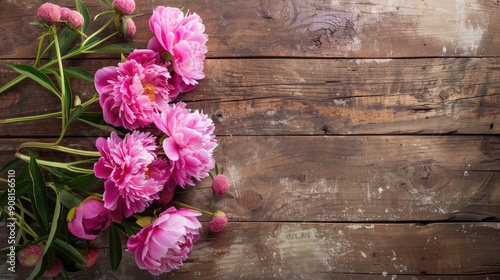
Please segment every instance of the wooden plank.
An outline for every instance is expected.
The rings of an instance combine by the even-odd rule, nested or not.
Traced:
[[[302,60],[288,59],[222,59],[206,61],[206,77],[194,91],[181,96],[180,100],[190,102],[189,107],[204,110],[216,123],[216,133],[220,135],[361,134],[499,134],[500,98],[500,58],[480,59],[479,58],[448,59],[377,59],[335,60],[313,59]],[[57,98],[29,81],[25,81],[0,96],[0,119],[5,118],[48,113],[56,110],[59,102]],[[57,136],[60,130],[59,121],[43,122],[0,126],[0,136],[27,136],[34,135]],[[89,99],[95,92],[92,82],[75,82],[73,89],[84,101]],[[108,65],[116,65],[117,59],[111,60],[92,60],[71,62],[93,71]],[[103,135],[96,129],[92,129],[85,124],[68,131],[68,135],[77,136]],[[17,74],[3,66],[0,70],[0,75],[10,80]],[[26,61],[8,61],[8,63],[26,63]],[[101,110],[96,105],[93,110]]]
[[[178,270],[166,275],[172,279],[238,279],[268,279],[272,278],[287,279],[415,279],[486,279],[490,274],[494,280],[500,268],[500,223],[460,223],[434,224],[423,226],[416,224],[387,224],[291,223],[249,223],[233,222],[224,231],[216,235],[210,235],[203,229],[201,240],[196,243],[188,261]],[[108,252],[105,247],[101,250],[102,256],[93,268],[74,273],[75,279],[106,279],[110,278],[141,279],[154,279],[146,273],[136,267],[132,254],[124,251],[122,264],[117,272],[111,274],[109,266]],[[28,268],[22,271],[19,266],[18,279],[22,279],[29,274]],[[5,246],[6,235],[4,230],[0,240],[1,247]],[[2,278],[11,273],[4,270]],[[0,255],[0,261],[5,260],[5,255]]]
[[[218,200],[216,208],[227,212],[232,221],[407,221],[480,220],[500,217],[500,137],[462,136],[433,137],[429,136],[346,136],[324,137],[292,136],[282,137],[277,136],[255,137],[234,136],[230,137],[218,137],[219,144],[214,157],[229,178],[234,199],[224,198]],[[201,189],[176,198],[208,210],[211,189]],[[0,144],[0,166],[11,160],[17,144],[24,139],[1,139]],[[80,145],[66,144],[72,147],[95,150],[93,138],[80,139]],[[83,160],[82,156],[72,156],[64,159],[73,161]],[[210,186],[211,182],[207,177],[199,186]]]
[[[208,45],[210,57],[268,56],[305,57],[418,57],[441,56],[497,56],[500,52],[500,19],[498,15],[500,4],[495,1],[457,1],[449,0],[443,1],[399,0],[390,2],[379,0],[368,1],[328,0],[319,0],[309,1],[303,0],[262,2],[257,0],[241,1],[228,0],[218,1],[173,0],[167,3],[138,1],[136,13],[145,15],[136,19],[138,34],[133,41],[145,47],[151,35],[147,23],[152,10],[159,5],[168,5],[183,8],[200,14],[206,26],[206,32],[210,37]],[[28,24],[36,19],[36,11],[39,6],[39,2],[31,0],[21,2],[9,1],[3,4],[0,16],[4,21],[0,29],[3,38],[0,40],[1,58],[22,58],[33,57],[36,52],[36,39],[40,34],[41,28]],[[84,1],[88,5],[92,17],[104,10],[104,5],[98,0]],[[74,7],[73,1],[61,0],[57,4]],[[97,28],[100,24],[94,24],[93,29]]]

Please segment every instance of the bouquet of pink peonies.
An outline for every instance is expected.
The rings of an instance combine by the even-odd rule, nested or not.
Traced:
[[[213,232],[221,232],[227,224],[227,217],[223,211],[208,212],[173,199],[176,190],[195,187],[197,182],[209,176],[213,179],[210,206],[214,204],[216,196],[228,196],[229,181],[218,169],[213,154],[217,146],[212,119],[200,111],[187,108],[184,102],[173,102],[179,95],[195,88],[204,75],[203,69],[208,37],[201,19],[198,15],[175,8],[159,6],[154,9],[149,20],[149,26],[154,35],[145,49],[128,43],[109,43],[114,37],[129,38],[137,32],[134,19],[135,0],[102,1],[109,9],[97,15],[95,19],[110,17],[95,33],[87,34],[90,22],[88,10],[80,0],[75,0],[76,11],[45,2],[38,10],[38,23],[44,30],[39,40],[37,56],[33,65],[10,65],[20,75],[0,88],[0,94],[28,77],[52,93],[61,101],[61,111],[41,115],[3,119],[1,124],[56,118],[61,120],[61,134],[55,142],[24,142],[17,148],[16,159],[0,170],[6,176],[0,179],[9,185],[0,195],[0,212],[2,220],[14,221],[19,233],[18,240],[2,251],[15,252],[13,261],[34,268],[30,278],[62,276],[67,279],[67,272],[77,271],[93,265],[100,255],[93,242],[104,231],[108,231],[111,268],[117,270],[122,256],[121,237],[127,236],[127,251],[133,253],[138,267],[156,275],[178,269],[188,257],[200,235],[201,224],[197,217],[204,213],[212,216],[207,228]],[[96,139],[94,151],[75,149],[62,145],[67,128],[77,120],[103,130],[110,136]],[[99,52],[122,54],[122,60],[116,65],[104,67],[93,73],[79,67],[66,67],[63,62],[79,55]],[[70,79],[78,79],[94,83],[97,94],[85,102],[72,93]],[[54,159],[42,159],[38,152],[48,151],[80,155],[86,159],[70,162],[61,162]],[[88,112],[90,105],[98,101],[102,112]],[[16,178],[11,178],[10,172],[16,168],[21,170]],[[110,25],[117,31],[104,35]],[[15,186],[15,196],[9,190]]]

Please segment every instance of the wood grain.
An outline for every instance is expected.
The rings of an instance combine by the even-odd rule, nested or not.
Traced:
[[[326,223],[283,223],[265,222],[253,223],[231,222],[225,231],[216,235],[209,235],[204,228],[200,240],[180,270],[168,274],[169,279],[270,279],[441,279],[490,279],[496,279],[500,266],[500,223],[459,223],[433,224],[424,226],[416,224]],[[137,268],[132,254],[124,251],[122,264],[117,272],[110,273],[107,247],[101,249],[101,257],[94,267],[72,274],[73,279],[156,279]],[[19,270],[16,279],[22,279],[29,274],[29,269]],[[0,276],[4,279],[13,274],[4,270]],[[5,232],[0,238],[0,242],[6,243]],[[5,259],[5,255],[0,255],[0,261]]]
[[[231,221],[351,221],[419,221],[424,222],[440,220],[480,220],[500,217],[500,137],[456,136],[433,137],[427,136],[372,136],[318,137],[299,136],[293,137],[255,137],[218,137],[219,144],[215,156],[218,164],[229,178],[234,199],[222,198],[216,204],[217,208],[227,212]],[[190,192],[177,199],[208,209],[211,193],[209,189]],[[12,139],[2,139],[0,143],[0,167],[12,159],[16,144]],[[94,138],[88,137],[67,146],[94,150]],[[64,161],[75,161],[85,159],[78,156],[68,156]],[[211,181],[208,177],[197,186],[209,186]]]
[[[167,3],[151,2],[141,2],[135,12],[145,15],[135,19],[139,34],[132,40],[137,44],[145,46],[152,35],[148,27],[148,21],[152,11],[158,4],[184,8],[200,15],[206,26],[206,31],[210,38],[208,45],[210,57],[236,57],[275,56],[298,57],[410,57],[449,56],[497,56],[500,52],[500,19],[497,15],[500,10],[500,4],[495,1],[430,1],[412,0],[355,2],[344,0],[319,0],[309,1],[303,0],[262,2],[257,0],[243,1],[226,0],[220,1],[185,1],[175,0]],[[3,1],[0,16],[4,21],[0,29],[1,38],[0,42],[1,58],[24,58],[33,57],[37,51],[35,41],[42,29],[28,23],[36,20],[36,11],[41,2],[31,0],[21,2],[11,1]],[[92,17],[105,10],[103,4],[98,0],[84,1],[88,5]],[[62,6],[74,6],[73,1],[68,0],[52,1]],[[94,29],[100,24],[94,24]]]
[[[206,77],[194,91],[181,96],[180,100],[188,102],[190,108],[202,110],[215,121],[217,135],[277,135],[371,134],[500,134],[500,83],[499,58],[479,59],[462,59],[448,58],[444,59],[348,59],[334,60],[312,59],[303,60],[281,59],[227,59],[206,61]],[[27,79],[0,97],[0,118],[41,114],[56,111],[59,106],[57,98]],[[35,135],[58,136],[61,123],[57,120],[0,126],[0,136],[24,136]],[[91,82],[74,82],[74,94],[86,101],[96,92]],[[78,65],[94,71],[107,65],[116,65],[118,59],[90,61],[71,61],[70,66]],[[69,131],[67,135],[78,136],[103,135],[86,125],[80,125]],[[17,74],[5,67],[0,67],[0,75],[6,77],[7,82]],[[92,110],[100,110],[97,105]],[[24,61],[8,61],[18,63]]]

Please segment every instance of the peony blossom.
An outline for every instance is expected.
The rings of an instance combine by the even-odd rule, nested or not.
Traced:
[[[79,205],[71,209],[67,216],[68,230],[77,237],[88,240],[93,240],[100,235],[101,231],[109,227],[112,221],[110,211],[104,207],[104,203],[99,199],[95,197],[90,197],[85,200]]]
[[[173,77],[178,85],[177,89],[181,92],[186,92],[194,88],[199,83],[196,81],[204,78],[204,66],[203,64],[207,50],[206,44],[208,40],[208,36],[204,33],[205,27],[200,17],[195,13],[184,13],[178,8],[159,6],[154,10],[149,22],[149,27],[155,36],[148,42],[148,48],[167,55],[172,62],[174,72]]]
[[[163,149],[170,162],[172,176],[176,183],[182,187],[188,185],[195,186],[193,179],[200,180],[208,176],[209,171],[215,166],[215,160],[213,156],[213,152],[217,145],[214,133],[214,125],[211,119],[206,115],[201,113],[197,110],[193,111],[185,108],[185,103],[181,102],[173,105],[159,116],[153,116],[155,125],[168,136],[162,143]]]
[[[93,266],[99,257],[99,250],[95,247],[91,246],[88,250],[85,255],[83,255],[84,258],[86,262],[86,267],[90,267]]]
[[[159,198],[159,193],[170,176],[169,166],[167,160],[157,157],[156,151],[157,147],[155,142],[156,138],[148,133],[141,133],[136,130],[126,135],[122,140],[114,131],[108,139],[100,138],[96,139],[96,146],[102,156],[94,166],[95,174],[97,177],[106,179],[104,186],[104,206],[111,211],[112,218],[116,222],[121,222],[122,216],[129,217],[134,213],[141,212],[154,200]]]
[[[202,214],[197,211],[182,208],[177,210],[175,207],[170,207],[159,215],[159,217],[150,224],[142,229],[139,233],[130,237],[127,243],[127,247],[128,251],[134,252],[136,262],[139,268],[148,270],[151,274],[156,275],[178,269],[187,258],[193,247],[193,244],[199,239],[201,225],[196,217]]]
[[[171,99],[170,92],[173,88],[168,82],[170,74],[167,68],[168,65],[162,62],[159,54],[151,50],[144,49],[135,50],[128,56],[126,61],[118,64],[118,67],[112,66],[105,67],[98,70],[95,75],[95,87],[100,96],[99,97],[100,104],[103,110],[104,120],[109,123],[115,126],[122,126],[128,129],[134,129],[146,126],[152,123],[152,115],[160,113],[166,108]]]

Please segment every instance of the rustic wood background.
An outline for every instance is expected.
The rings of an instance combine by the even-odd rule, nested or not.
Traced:
[[[209,35],[206,77],[196,90],[181,97],[192,108],[201,109],[214,119],[219,142],[216,158],[230,179],[234,199],[224,198],[215,205],[229,215],[230,222],[226,231],[211,235],[205,229],[190,258],[180,270],[164,276],[170,279],[252,279],[256,278],[325,279],[500,279],[500,0],[389,1],[305,0],[248,1],[225,0],[215,1],[173,0],[168,1],[137,1],[137,13],[146,14],[136,19],[138,34],[132,42],[144,46],[152,35],[147,24],[152,9],[160,4],[181,7],[201,15]],[[26,0],[22,1],[0,0],[0,77],[2,85],[17,75],[7,65],[11,63],[32,63],[41,29],[28,23],[36,19],[36,10],[44,1]],[[46,113],[57,110],[57,100],[28,80],[0,96],[0,118]],[[0,166],[10,161],[17,145],[28,138],[50,138],[58,135],[59,120],[0,126]],[[101,242],[103,257],[95,267],[71,276],[75,279],[148,279],[148,273],[137,268],[132,255],[125,252],[121,267],[116,273],[110,272],[106,243]],[[104,134],[83,124],[76,124],[69,132],[68,145],[92,149],[96,137]],[[117,63],[119,57],[100,55],[68,62],[94,70]],[[94,94],[93,85],[81,82],[77,94],[85,101]],[[206,208],[211,193],[200,191],[190,200]],[[3,268],[0,279],[24,279],[29,271],[12,274]],[[100,0],[87,0],[91,16],[103,10]],[[74,6],[72,1],[50,1],[68,7]],[[6,230],[0,237],[2,248],[6,241]]]

